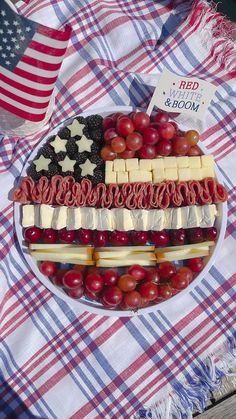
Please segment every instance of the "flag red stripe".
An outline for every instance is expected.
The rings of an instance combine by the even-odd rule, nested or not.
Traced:
[[[21,61],[32,66],[37,67],[35,68],[45,69],[49,71],[55,71],[60,69],[61,63],[55,64],[50,63],[46,63],[40,60],[24,55],[21,57]]]
[[[26,84],[27,82],[27,80],[42,84],[52,84],[56,82],[57,78],[57,76],[52,78],[40,76],[39,75],[30,73],[22,69],[20,69],[16,67],[13,71],[13,73],[26,79]],[[35,71],[37,70],[36,68]]]
[[[28,46],[28,48],[30,48],[42,53],[47,54],[45,55],[57,56],[59,57],[64,55],[66,50],[66,48],[60,49],[48,46],[40,43],[36,41],[32,40]]]
[[[11,86],[21,91],[35,96],[46,97],[50,96],[53,90],[53,89],[48,90],[46,91],[42,90],[34,89],[26,85],[24,85],[11,79],[0,73],[0,80],[1,80],[10,86]]]
[[[24,105],[37,109],[45,109],[47,106],[49,102],[49,100],[43,103],[39,102],[34,102],[17,95],[3,88],[1,88],[1,93],[7,97],[8,97]]]
[[[46,27],[41,25],[39,25],[36,31],[42,35],[47,36],[47,37],[62,41],[67,41],[70,37],[71,31],[71,27],[68,25],[66,25],[63,31],[51,28]]]
[[[0,99],[0,107],[24,119],[29,120],[33,122],[38,122],[42,121],[45,117],[46,112],[45,112],[41,114],[37,114],[37,115],[29,113],[20,109],[20,108],[14,106]]]

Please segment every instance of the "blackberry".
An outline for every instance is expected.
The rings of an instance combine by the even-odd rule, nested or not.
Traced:
[[[66,148],[68,155],[71,159],[76,157],[76,156],[78,153],[78,147],[75,141],[76,140],[70,139],[67,141]]]
[[[94,175],[91,178],[92,184],[104,183],[105,179],[105,175],[104,170],[99,169],[95,169],[94,171]]]
[[[74,171],[74,177],[77,182],[80,182],[82,178],[81,175],[81,170],[78,166]]]
[[[91,154],[90,157],[90,161],[95,164],[99,167],[103,165],[104,163],[103,159],[101,159],[101,157],[97,154]]]
[[[88,124],[89,129],[94,130],[102,127],[102,123],[103,119],[100,115],[96,114],[95,115],[91,115],[87,117],[86,116],[86,120]]]
[[[55,175],[61,174],[61,171],[58,164],[52,163],[50,163],[48,167],[48,169],[49,170],[45,171],[45,176],[49,179],[50,179]]]
[[[103,135],[103,131],[98,129],[96,130],[90,130],[90,136],[93,141],[97,143],[103,143],[104,139]]]
[[[46,143],[42,148],[40,151],[40,155],[42,155],[46,158],[50,158],[52,160],[56,159],[55,158],[55,153],[53,149],[50,145],[49,143]]]
[[[78,166],[86,161],[86,160],[89,156],[89,153],[88,152],[84,152],[80,153],[77,152],[77,155],[75,156],[74,157],[77,162],[75,166],[74,167]]]
[[[73,176],[74,178],[74,171],[67,171],[65,172],[61,172],[61,175],[64,177],[69,176]]]
[[[91,147],[91,152],[92,154],[96,154],[98,155],[100,154],[101,146],[100,144],[94,141]]]
[[[82,124],[84,124],[87,128],[87,122],[85,118],[81,116],[79,116],[76,118],[79,123]]]
[[[63,151],[59,151],[61,152],[55,154],[55,159],[53,159],[57,162],[64,160],[65,156],[66,158],[67,153]]]
[[[66,127],[64,127],[60,129],[58,133],[58,136],[62,139],[69,139],[70,137],[70,130]]]
[[[34,164],[31,164],[27,170],[27,175],[30,176],[36,183],[39,180],[42,175],[41,173],[36,171],[36,168]]]

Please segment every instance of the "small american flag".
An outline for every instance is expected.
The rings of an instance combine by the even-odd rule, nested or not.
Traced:
[[[67,25],[64,30],[59,30],[48,28],[38,23],[32,21],[14,12],[6,3],[1,1],[0,10],[0,107],[24,119],[35,122],[39,122],[44,120],[50,100],[71,33],[71,28]]]

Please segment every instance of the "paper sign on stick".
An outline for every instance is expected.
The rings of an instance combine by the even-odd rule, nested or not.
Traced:
[[[168,112],[187,113],[198,119],[202,119],[216,90],[216,86],[201,79],[175,75],[168,70],[164,69],[158,82],[149,105],[146,113],[150,115],[155,105],[156,107]]]

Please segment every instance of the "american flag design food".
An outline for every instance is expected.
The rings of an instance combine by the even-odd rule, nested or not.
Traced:
[[[50,418],[116,418],[145,417],[147,412],[143,407],[150,408],[154,403],[161,418],[166,419],[172,412],[191,417],[191,411],[204,409],[210,391],[217,387],[227,369],[224,358],[233,363],[233,336],[235,328],[235,264],[233,256],[235,245],[235,146],[234,142],[235,116],[234,80],[235,76],[235,51],[229,38],[230,29],[223,18],[202,1],[191,2],[115,1],[91,1],[79,3],[62,1],[32,1],[27,6],[20,2],[20,11],[25,17],[59,27],[67,23],[73,27],[72,42],[68,49],[57,84],[56,106],[50,125],[36,135],[25,138],[1,138],[0,154],[1,184],[1,220],[0,225],[1,253],[1,351],[0,360],[1,374],[0,407],[3,419],[13,414],[18,417],[24,413]],[[9,194],[31,152],[43,135],[64,119],[91,108],[130,105],[147,108],[157,79],[164,66],[177,74],[203,78],[217,85],[216,95],[203,121],[195,122],[203,143],[216,160],[229,195],[227,231],[223,247],[210,271],[196,288],[175,303],[145,316],[115,318],[97,315],[72,308],[45,288],[34,276],[25,262],[15,236],[13,207]],[[224,23],[224,32],[217,31]],[[176,119],[181,122],[181,116]]]

